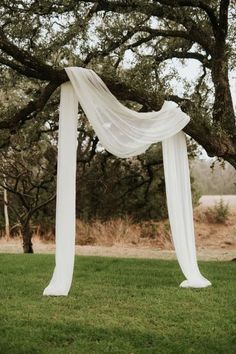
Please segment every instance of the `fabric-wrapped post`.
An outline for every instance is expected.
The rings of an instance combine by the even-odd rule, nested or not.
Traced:
[[[187,152],[185,135],[182,130],[188,123],[190,119],[174,102],[165,101],[160,111],[156,112],[142,113],[131,110],[124,106],[114,97],[100,77],[92,70],[76,67],[65,68],[70,81],[61,86],[61,94],[59,128],[58,170],[57,183],[56,238],[56,266],[50,283],[44,291],[44,295],[64,296],[68,294],[72,280],[74,263],[75,223],[75,190],[77,119],[77,106],[79,102],[96,133],[102,145],[111,153],[121,158],[125,158],[144,153],[151,144],[162,141],[163,149],[163,155],[168,209],[173,241],[178,261],[186,279],[180,286],[202,288],[212,284],[202,276],[198,267],[196,255],[191,193]]]

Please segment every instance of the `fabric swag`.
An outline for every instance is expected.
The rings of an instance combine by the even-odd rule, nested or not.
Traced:
[[[61,85],[61,92],[59,126],[58,157],[56,214],[56,264],[51,281],[44,291],[43,295],[62,296],[67,296],[71,286],[74,266],[75,242],[75,193],[77,134],[78,102],[79,102],[101,143],[109,152],[121,158],[131,157],[145,152],[150,145],[157,142],[162,142],[167,201],[169,217],[173,242],[180,267],[186,279],[179,286],[184,287],[202,288],[212,284],[201,275],[198,267],[196,255],[191,190],[185,133],[181,130],[188,124],[190,118],[173,102],[165,101],[160,111],[156,112],[142,113],[131,110],[121,104],[109,90],[103,81],[93,70],[77,67],[70,67],[65,69],[70,80]]]

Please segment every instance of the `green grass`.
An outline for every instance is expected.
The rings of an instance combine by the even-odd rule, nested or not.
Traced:
[[[50,255],[14,255],[0,254],[0,354],[21,353],[78,353],[82,354],[99,353],[141,353],[176,353],[217,353],[221,354],[236,353],[235,329],[235,297],[236,293],[235,270],[236,262],[204,262],[200,264],[202,272],[213,282],[213,287],[204,289],[182,289],[177,286],[183,279],[177,263],[172,261],[123,259],[91,257],[77,257],[73,284],[69,297],[43,297],[42,292],[49,280],[53,269],[54,257]]]

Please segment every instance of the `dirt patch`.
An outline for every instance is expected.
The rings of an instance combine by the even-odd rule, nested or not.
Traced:
[[[196,244],[198,249],[211,249],[232,250],[232,251],[236,249],[236,196],[226,196],[224,203],[228,202],[230,207],[229,210],[229,215],[226,221],[222,223],[212,222],[212,220],[209,221],[209,207],[214,206],[216,202],[219,202],[219,196],[208,196],[203,199],[203,201],[194,211],[195,232],[196,240]]]
[[[167,260],[176,259],[175,252],[172,250],[165,250],[136,247],[135,246],[131,247],[115,245],[113,246],[80,246],[76,245],[76,254],[83,256],[99,256],[108,257],[131,258],[161,259]],[[236,257],[236,250],[222,249],[209,249],[199,249],[197,253],[198,260],[219,261],[226,261],[231,260]],[[22,253],[22,245],[20,240],[16,241],[6,242],[0,242],[0,253]],[[35,253],[40,254],[55,254],[55,244],[47,244],[40,242],[35,242],[34,247]]]

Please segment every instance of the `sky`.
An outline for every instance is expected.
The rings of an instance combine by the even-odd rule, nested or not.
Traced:
[[[173,59],[175,58],[165,61],[169,63],[169,68],[174,67],[177,71],[182,79],[187,79],[189,82],[194,81],[199,77],[199,73],[202,73],[201,65],[198,60],[191,59],[185,60],[185,65],[182,65],[179,59]],[[236,70],[229,72],[229,77],[231,90],[234,106],[236,113]],[[134,60],[133,53],[130,51],[126,51],[123,63],[124,67],[132,67]],[[183,92],[183,87],[179,81],[173,79],[171,82],[176,94],[181,96]],[[168,67],[165,72],[168,73]]]
[[[181,77],[186,78],[189,80],[193,80],[198,77],[200,70],[201,72],[201,67],[198,61],[189,59],[187,65],[183,67],[180,63],[176,60],[174,65],[178,68],[179,73]],[[235,112],[236,112],[236,70],[230,72],[229,76],[231,92],[233,100]]]

